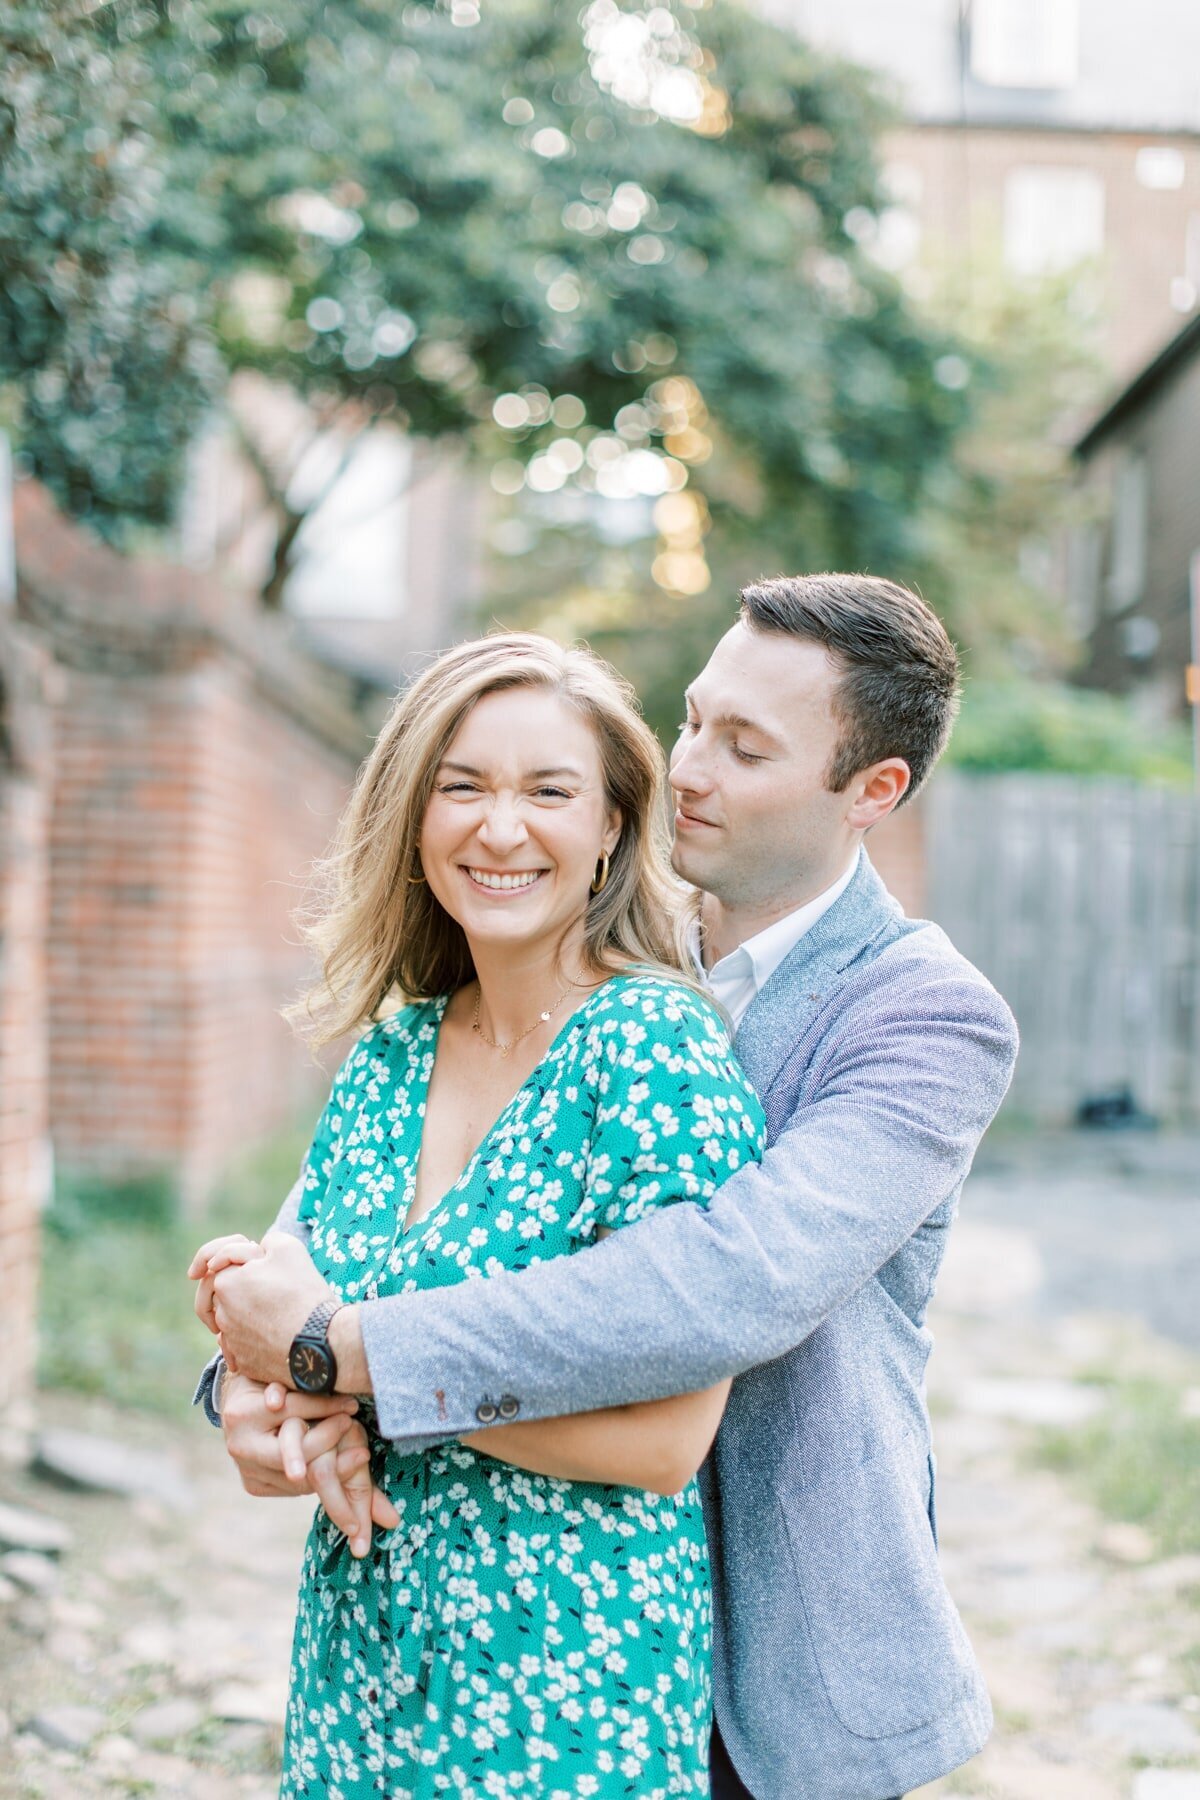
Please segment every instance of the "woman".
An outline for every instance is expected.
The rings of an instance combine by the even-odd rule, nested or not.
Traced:
[[[443,656],[400,697],[365,767],[341,830],[334,902],[318,933],[326,979],[304,1009],[322,1043],[375,1016],[398,992],[410,1002],[369,1027],[341,1068],[305,1166],[303,1208],[314,1262],[346,1302],[472,1278],[585,1249],[604,1233],[680,1198],[706,1204],[723,1179],[762,1150],[762,1115],[712,1007],[684,975],[662,825],[662,755],[622,683],[595,657],[529,634],[467,643]],[[302,1574],[281,1788],[284,1796],[631,1796],[707,1795],[710,1601],[701,1509],[693,1477],[716,1432],[728,1383],[705,1393],[561,1420],[504,1423],[428,1453],[402,1457],[368,1428],[371,1479],[386,1498],[357,1556],[323,1512],[315,1517]],[[356,1423],[335,1423],[347,1471],[353,1469]]]

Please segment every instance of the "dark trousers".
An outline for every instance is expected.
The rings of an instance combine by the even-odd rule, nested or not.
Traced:
[[[711,1800],[754,1800],[752,1795],[741,1780],[730,1759],[714,1720],[711,1737],[710,1765],[711,1783]],[[904,1800],[901,1795],[895,1800]]]
[[[754,1800],[732,1765],[715,1720],[712,1726],[710,1751],[711,1800]]]

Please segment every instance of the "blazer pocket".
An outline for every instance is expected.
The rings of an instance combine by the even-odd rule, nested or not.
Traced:
[[[972,1685],[974,1656],[940,1574],[922,1461],[914,1471],[898,1459],[881,1457],[856,1466],[843,1465],[781,1504],[814,1654],[831,1707],[846,1730],[863,1739],[881,1739],[920,1729],[951,1709]]]

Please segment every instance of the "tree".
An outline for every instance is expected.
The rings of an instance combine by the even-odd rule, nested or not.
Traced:
[[[157,242],[164,187],[162,157],[133,8],[93,9],[80,0],[50,7],[13,2],[0,13],[0,418],[14,430],[25,459],[73,513],[108,527],[167,518],[177,490],[185,447],[220,379],[221,366],[186,268]]]
[[[965,413],[963,398],[934,375],[951,342],[916,319],[897,284],[861,248],[861,223],[882,206],[872,144],[884,115],[866,79],[735,7],[639,11],[596,0],[579,14],[550,0],[387,5],[381,0],[275,0],[268,15],[217,0],[118,1],[63,15],[70,54],[54,63],[64,105],[79,115],[86,54],[109,56],[118,77],[106,102],[141,155],[142,209],[125,252],[167,313],[184,298],[193,305],[191,345],[214,327],[228,368],[251,367],[297,386],[345,437],[389,417],[419,437],[457,439],[539,493],[554,487],[692,494],[729,543],[770,541],[783,561],[877,563],[907,552],[923,495]],[[43,421],[29,409],[39,376],[23,349],[8,374],[23,404],[25,450],[73,507],[110,529],[167,515],[166,493],[122,479],[89,485],[73,401]],[[185,381],[162,407],[143,384],[131,384],[121,405],[130,461],[171,432],[177,453],[193,391]],[[707,575],[688,531],[657,573],[666,591],[684,595]],[[281,471],[269,469],[281,549],[268,591],[277,598],[298,528]],[[151,109],[122,112],[120,70],[136,62]],[[79,160],[43,133],[40,154],[63,159],[62,186]],[[20,76],[9,81],[6,105],[19,120],[28,101]],[[112,203],[104,224],[111,238],[126,215]],[[105,238],[109,264],[124,252]]]

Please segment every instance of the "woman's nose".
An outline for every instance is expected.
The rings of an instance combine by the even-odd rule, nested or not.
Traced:
[[[513,848],[523,842],[529,836],[519,808],[514,802],[498,798],[489,807],[479,828],[480,839],[492,849],[498,852]]]

